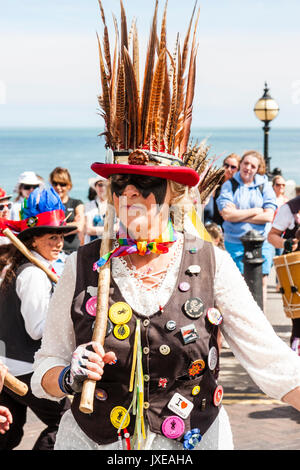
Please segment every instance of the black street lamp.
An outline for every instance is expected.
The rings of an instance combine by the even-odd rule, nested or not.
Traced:
[[[271,177],[270,165],[270,161],[268,143],[269,134],[270,128],[269,123],[274,119],[275,119],[279,112],[279,107],[275,100],[271,97],[269,93],[269,89],[267,83],[265,83],[264,93],[262,97],[258,100],[255,106],[254,110],[256,117],[264,123],[263,132],[264,130],[264,157],[266,165],[266,172],[269,177]]]

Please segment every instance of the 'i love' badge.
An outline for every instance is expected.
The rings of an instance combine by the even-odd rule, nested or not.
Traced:
[[[179,416],[184,419],[187,419],[191,412],[194,406],[193,403],[178,393],[175,393],[170,401],[167,406],[172,411]]]

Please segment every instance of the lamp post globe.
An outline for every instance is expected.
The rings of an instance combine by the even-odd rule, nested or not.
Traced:
[[[264,123],[263,132],[264,130],[264,157],[266,165],[266,171],[268,176],[271,177],[270,165],[269,148],[268,141],[270,128],[269,123],[274,120],[277,116],[279,112],[279,107],[276,101],[271,97],[269,93],[269,89],[267,83],[265,83],[264,93],[262,97],[256,102],[254,109],[255,114],[258,119]]]

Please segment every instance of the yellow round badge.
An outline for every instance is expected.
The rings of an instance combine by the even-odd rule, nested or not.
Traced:
[[[109,312],[109,317],[113,323],[118,324],[116,325],[125,324],[131,319],[132,315],[132,310],[130,306],[127,303],[123,302],[117,302],[110,307]]]
[[[130,333],[130,329],[128,325],[126,324],[115,325],[113,332],[115,337],[120,340],[124,340],[128,337]]]
[[[115,406],[112,410],[110,414],[110,419],[112,424],[115,428],[119,429],[122,422],[127,411],[124,407],[120,406]],[[128,414],[125,419],[123,424],[122,425],[121,429],[127,428],[130,422],[130,415]]]
[[[194,386],[192,390],[192,395],[195,396],[199,394],[200,392],[200,386]]]

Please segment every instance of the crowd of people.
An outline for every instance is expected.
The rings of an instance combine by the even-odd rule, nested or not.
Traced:
[[[69,170],[60,166],[54,169],[46,180],[32,171],[22,173],[15,188],[16,198],[0,189],[0,273],[0,450],[14,450],[22,440],[27,409],[31,409],[46,425],[34,444],[34,450],[229,450],[234,448],[230,422],[222,401],[224,392],[219,380],[221,341],[225,340],[240,363],[263,392],[300,410],[300,342],[299,319],[293,320],[291,348],[281,340],[252,296],[243,276],[243,247],[240,238],[253,228],[263,236],[263,283],[270,272],[275,248],[286,252],[298,250],[299,198],[284,200],[284,178],[274,180],[273,189],[265,173],[264,159],[257,151],[248,151],[241,157],[231,153],[224,161],[224,171],[215,171],[204,156],[201,144],[189,144],[195,82],[197,17],[195,5],[182,53],[178,40],[173,60],[166,46],[166,4],[160,37],[157,28],[158,1],[154,13],[145,68],[143,97],[140,93],[136,63],[139,52],[134,21],[130,31],[134,44],[131,60],[124,5],[121,1],[120,56],[111,61],[106,30],[103,57],[100,49],[102,95],[99,102],[105,123],[106,154],[104,163],[94,163],[91,168],[97,176],[89,181],[88,202],[70,197],[72,182]],[[7,385],[7,370],[28,386],[28,393],[19,395]],[[205,224],[211,239],[198,223],[199,200],[205,208]],[[116,241],[102,236],[107,226],[116,231]],[[168,56],[172,61],[172,74],[166,73]],[[102,20],[106,29],[104,10],[99,0]],[[187,55],[187,46],[191,40],[191,52]],[[82,388],[88,378],[88,389]],[[96,315],[99,306],[102,316]]]
[[[0,376],[3,380],[8,366],[10,371],[28,385],[29,393],[25,397],[18,397],[11,391],[4,389],[0,399],[0,449],[12,449],[21,442],[28,406],[47,426],[37,439],[34,449],[48,450],[53,448],[61,417],[71,407],[68,397],[59,402],[52,401],[48,393],[38,399],[31,390],[34,356],[40,347],[45,325],[47,312],[55,284],[40,269],[30,263],[4,235],[0,239],[0,265],[2,285],[0,291],[1,310],[0,315],[2,326],[1,341],[7,344],[16,344],[8,360],[3,353],[6,366],[0,361]],[[243,273],[243,245],[240,239],[251,229],[255,229],[266,238],[262,246],[263,264],[263,286],[265,290],[274,256],[299,249],[296,231],[300,224],[299,197],[292,201],[292,206],[285,194],[285,180],[281,175],[275,176],[271,184],[266,176],[263,157],[257,151],[248,151],[241,157],[233,153],[224,159],[224,178],[203,206],[205,227],[215,245],[228,252],[241,273]],[[80,247],[103,236],[105,216],[108,202],[108,180],[100,175],[88,180],[87,203],[69,196],[72,186],[72,178],[67,168],[57,167],[50,173],[48,189],[45,180],[32,171],[26,171],[20,175],[15,189],[16,198],[0,189],[0,218],[15,221],[24,219],[24,205],[27,218],[34,215],[43,202],[39,198],[53,199],[48,209],[51,213],[64,209],[60,216],[60,225],[49,220],[44,227],[28,227],[20,233],[19,238],[29,250],[59,277],[62,275],[68,256]],[[294,319],[290,347],[300,355],[300,319]],[[14,324],[20,325],[17,343],[14,327],[14,340],[11,336]],[[229,347],[224,337],[218,336],[219,347]],[[39,193],[38,200],[32,196]],[[10,322],[6,320],[9,311]],[[118,224],[115,218],[115,231]]]
[[[286,228],[280,232],[281,243],[275,242],[273,234],[278,220],[278,214],[288,210],[288,198],[285,194],[286,182],[282,175],[276,175],[271,182],[266,175],[265,161],[262,155],[256,151],[246,151],[242,157],[232,154],[225,158],[223,162],[225,173],[223,184],[218,187],[205,206],[204,211],[204,221],[209,232],[218,230],[219,234],[215,236],[219,243],[224,244],[224,248],[228,251],[243,275],[244,269],[244,245],[241,238],[253,229],[265,239],[262,245],[262,256],[264,261],[262,267],[262,276],[263,304],[266,309],[267,280],[273,265],[273,258],[284,253],[282,245],[286,232]],[[292,216],[292,220],[288,220],[291,227],[298,226],[298,216]],[[290,251],[297,249],[297,244],[295,240]],[[280,211],[281,206],[285,207]]]

